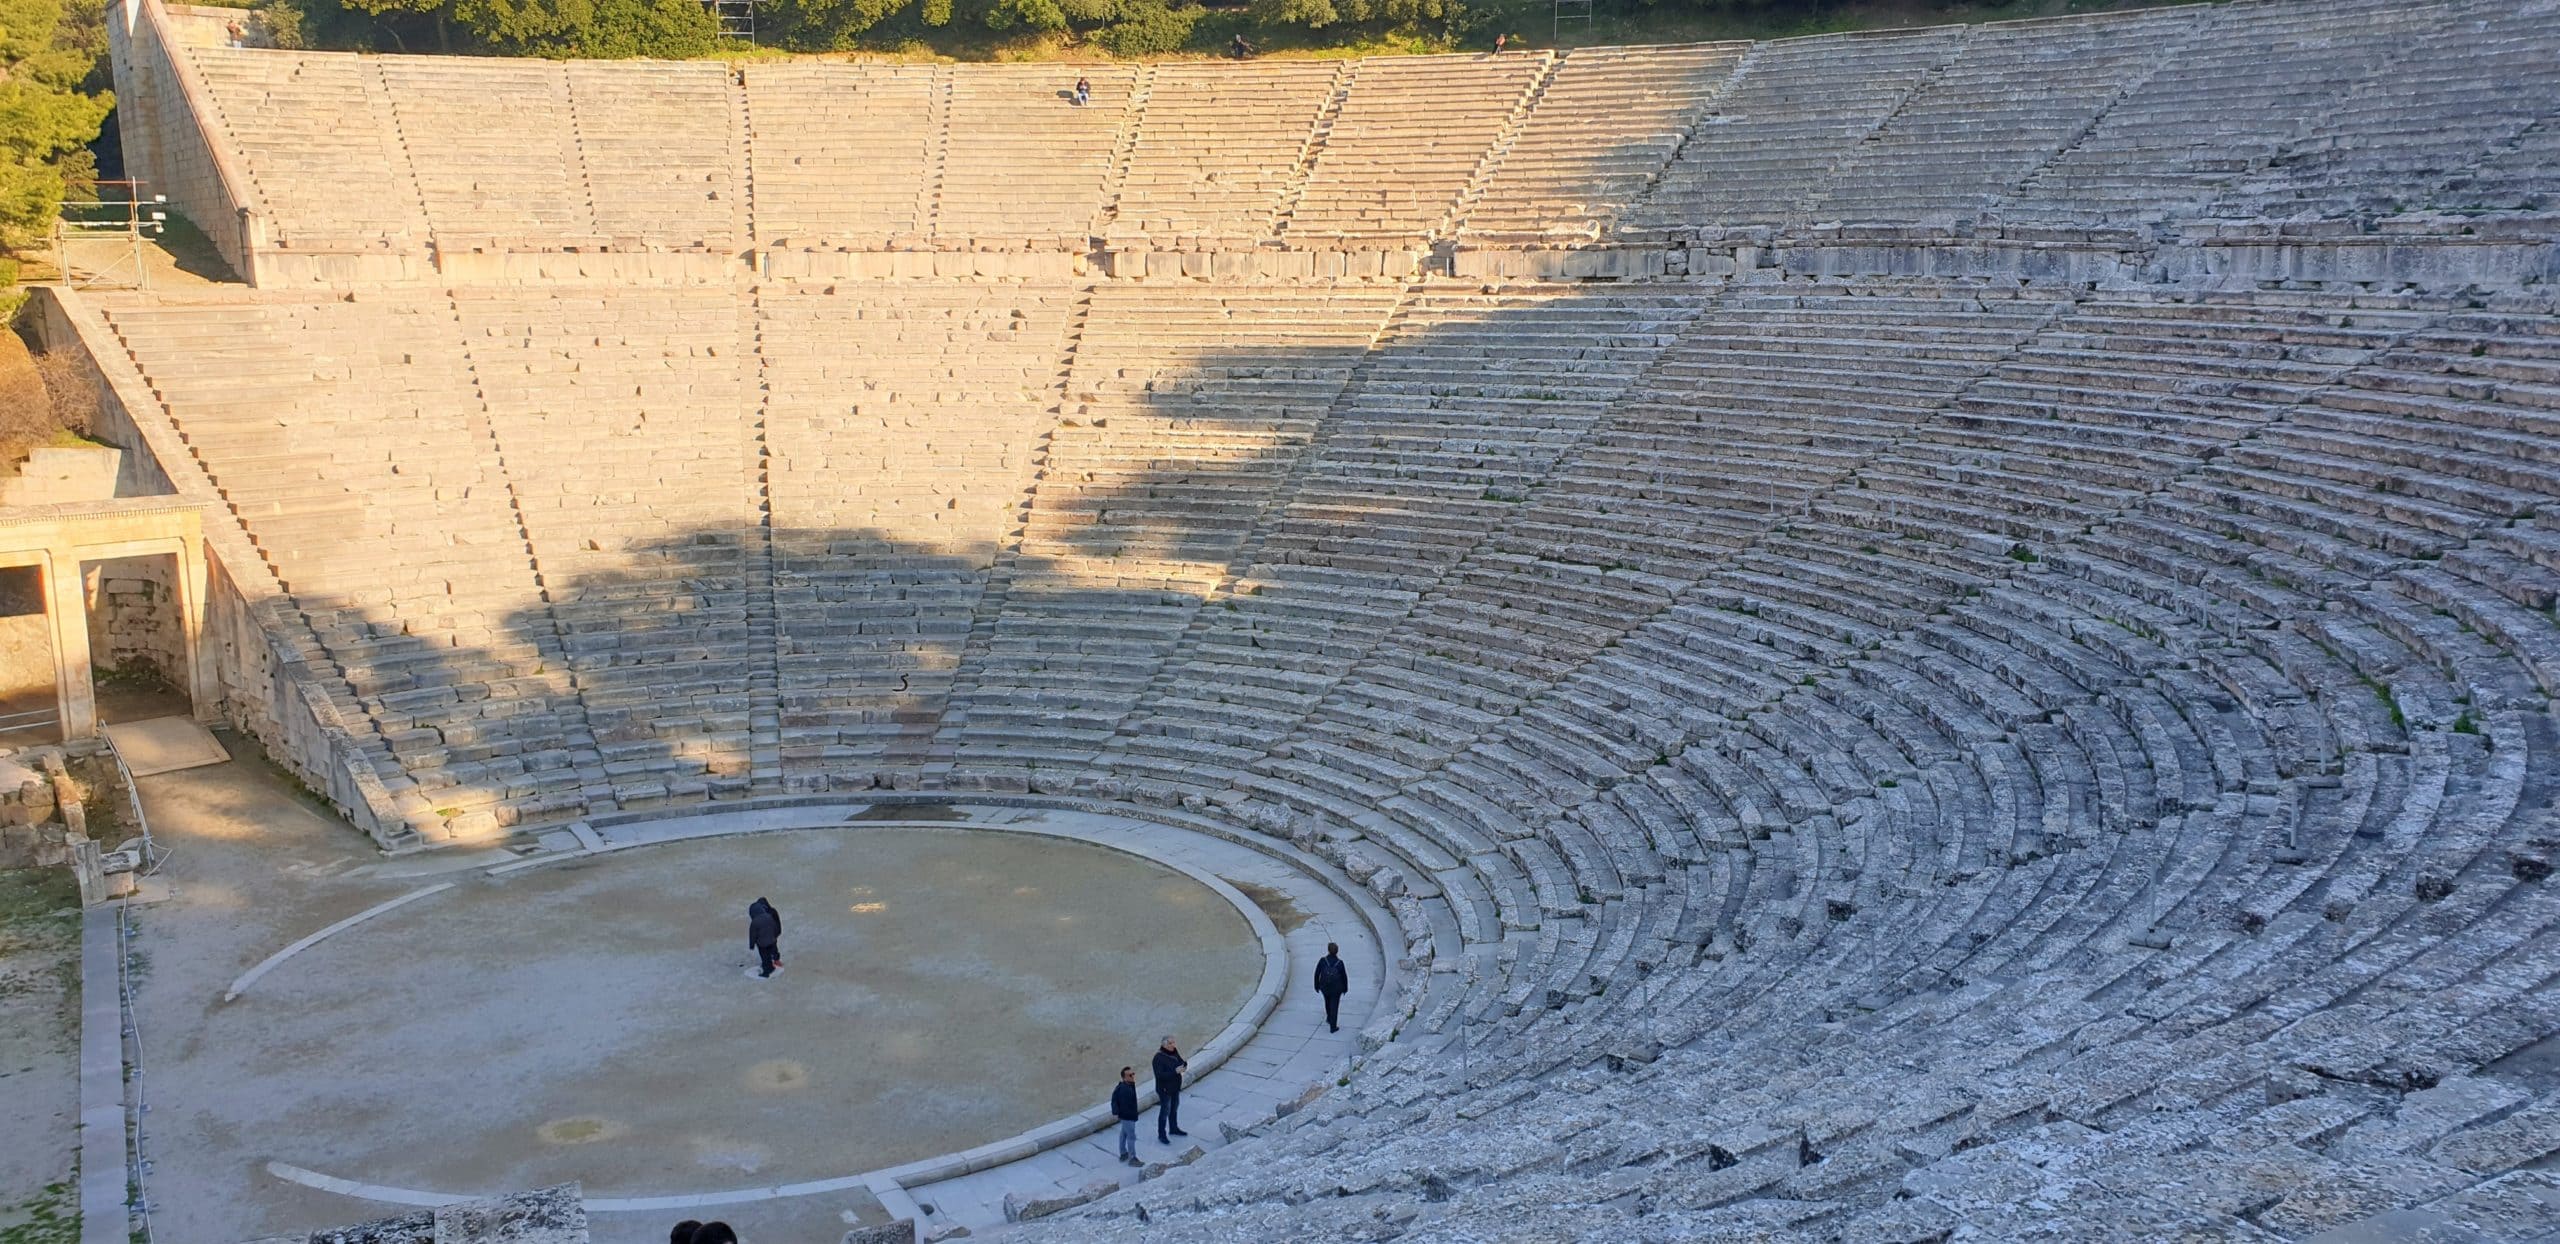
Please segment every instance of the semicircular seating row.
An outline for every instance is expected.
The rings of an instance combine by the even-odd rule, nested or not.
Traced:
[[[2140,1237],[2303,1238],[2389,1214],[2512,1214],[2560,1143],[2560,1085],[2532,1067],[2559,1027],[2552,694],[2560,689],[2560,316],[2543,296],[2078,289],[1947,279],[1585,286],[887,283],[694,289],[385,290],[325,299],[102,300],[104,315],[249,539],[421,829],[793,789],[1037,790],[1115,799],[1283,836],[1331,858],[1395,908],[1412,971],[1352,1089],[1142,1196],[1167,1239],[1448,1229],[1681,1239],[1772,1232],[1935,1240],[1962,1223],[2010,1239],[2092,1223]]]

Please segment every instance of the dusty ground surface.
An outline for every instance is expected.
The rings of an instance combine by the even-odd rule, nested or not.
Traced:
[[[78,941],[77,893],[67,868],[0,870],[0,1126],[7,1138],[0,1146],[0,1244],[65,1244],[78,1238],[77,1197],[72,1180],[77,1147],[78,1107]]]
[[[676,842],[494,878],[434,871],[460,858],[383,859],[228,736],[239,760],[141,781],[176,897],[141,916],[144,1014],[162,1240],[225,1241],[362,1220],[393,1208],[290,1184],[267,1171],[272,1160],[369,1183],[478,1194],[579,1179],[591,1198],[692,1193],[845,1175],[994,1140],[1085,1107],[1167,1030],[1205,1041],[1250,997],[1262,964],[1248,925],[1223,899],[1178,873],[1102,847],[972,829],[843,828]],[[879,1213],[859,1191],[709,1212],[773,1240],[834,1239],[849,1213]],[[235,1002],[220,1001],[231,979],[296,938],[386,899],[444,879],[458,886],[376,918],[287,960]],[[753,978],[743,908],[761,893],[784,910],[786,970],[770,982]],[[647,1215],[616,1215],[598,1239],[664,1237]]]

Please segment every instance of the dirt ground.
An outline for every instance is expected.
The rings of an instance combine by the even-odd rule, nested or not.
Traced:
[[[0,1145],[0,1244],[70,1244],[79,1234],[74,1174],[78,1120],[79,923],[77,893],[68,868],[0,870],[0,1124],[8,1139]]]
[[[139,913],[142,1013],[162,1241],[215,1243],[359,1221],[395,1207],[314,1190],[273,1174],[270,1162],[386,1185],[480,1195],[576,1178],[591,1198],[692,1193],[840,1176],[992,1140],[1085,1107],[1168,1030],[1201,1042],[1228,1022],[1259,980],[1262,952],[1241,915],[1205,887],[1155,863],[1090,845],[979,829],[851,826],[669,843],[492,878],[452,866],[508,859],[499,851],[386,859],[227,734],[233,762],[140,780],[174,896]],[[832,1239],[878,1204],[859,1190],[723,1210],[762,1239]],[[222,1000],[231,979],[295,939],[389,898],[444,880],[455,884],[295,954],[234,1001]],[[784,910],[786,969],[770,982],[751,973],[743,907],[761,893]],[[663,1222],[624,1214],[599,1239],[644,1228],[663,1239]]]

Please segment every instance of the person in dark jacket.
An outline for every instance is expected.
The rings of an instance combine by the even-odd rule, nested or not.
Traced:
[[[1323,998],[1329,1031],[1339,1032],[1338,1016],[1340,999],[1348,988],[1347,968],[1339,957],[1338,944],[1328,943],[1327,953],[1316,966],[1312,985]]]
[[[1131,1166],[1141,1165],[1136,1153],[1139,1112],[1134,1068],[1125,1066],[1120,1070],[1119,1081],[1112,1091],[1110,1102],[1113,1117],[1118,1120],[1118,1147],[1120,1161]]]
[[[749,941],[759,958],[761,978],[768,978],[783,965],[778,946],[782,928],[778,910],[765,897],[759,897],[749,908]]]
[[[1167,1034],[1153,1058],[1152,1065],[1156,1088],[1160,1099],[1156,1117],[1160,1143],[1170,1144],[1172,1136],[1188,1136],[1179,1126],[1178,1103],[1187,1062],[1178,1051],[1174,1038]]]
[[[697,1230],[693,1238],[693,1244],[738,1244],[738,1237],[733,1229],[723,1221],[715,1221],[702,1224]]]
[[[670,1244],[692,1244],[702,1225],[698,1220],[687,1219],[677,1223],[670,1229]]]

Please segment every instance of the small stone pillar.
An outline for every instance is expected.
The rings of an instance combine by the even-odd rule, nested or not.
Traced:
[[[97,731],[95,697],[90,675],[91,659],[84,585],[79,555],[58,547],[45,557],[46,607],[53,645],[62,734],[64,740],[91,738]]]

